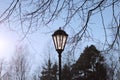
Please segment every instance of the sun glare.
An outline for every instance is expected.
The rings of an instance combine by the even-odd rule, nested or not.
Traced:
[[[16,34],[5,27],[6,25],[4,25],[4,24],[0,26],[1,30],[0,28],[0,60],[1,58],[4,59],[5,58],[6,59],[10,57],[14,52],[14,49],[17,42],[18,35],[16,35]]]
[[[12,50],[12,47],[10,47],[11,43],[10,45],[10,41],[7,37],[6,35],[5,37],[3,33],[1,36],[0,34],[0,58],[3,57],[7,55],[7,52],[8,54],[11,48]]]
[[[8,43],[5,39],[1,38],[0,39],[0,52],[4,52],[5,51],[7,47],[7,43]]]

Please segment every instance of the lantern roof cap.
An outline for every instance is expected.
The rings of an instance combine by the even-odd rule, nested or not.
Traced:
[[[61,26],[59,29],[54,32],[52,36],[59,35],[63,35],[68,36],[68,35],[65,31],[61,29]]]

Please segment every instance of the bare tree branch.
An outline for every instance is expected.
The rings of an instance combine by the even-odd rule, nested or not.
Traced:
[[[6,8],[0,16],[0,23],[1,23],[9,19],[10,20],[14,18],[18,20],[18,17],[14,17],[17,16],[19,16],[20,23],[21,25],[21,31],[24,35],[25,36],[21,39],[23,40],[30,32],[36,31],[39,29],[41,29],[41,26],[50,26],[52,22],[52,24],[57,24],[54,22],[59,22],[59,20],[60,20],[64,29],[69,28],[74,29],[74,33],[75,32],[71,37],[69,41],[72,45],[73,43],[73,49],[70,50],[76,49],[75,48],[76,45],[80,43],[83,38],[89,38],[93,39],[94,37],[94,35],[91,36],[90,33],[90,27],[92,31],[92,28],[88,25],[90,25],[90,20],[92,20],[94,15],[99,14],[102,20],[102,26],[104,33],[104,43],[103,48],[107,48],[104,46],[108,46],[112,48],[110,48],[111,50],[115,43],[119,43],[120,44],[118,40],[119,40],[120,35],[119,34],[119,27],[115,28],[113,27],[115,26],[119,26],[119,22],[118,18],[120,15],[119,9],[120,7],[120,1],[118,0],[111,0],[113,1],[106,0],[102,0],[98,1],[94,0],[91,1],[91,0],[69,0],[13,0],[9,5],[7,9]],[[109,28],[112,29],[114,29],[113,28],[117,30],[115,33],[113,42],[110,43],[107,31],[108,33],[108,26],[105,25],[107,24],[109,24],[113,25]],[[109,7],[112,11],[112,15],[111,23],[105,23],[104,13]],[[78,30],[75,30],[77,26]],[[71,27],[74,26],[74,23],[76,27]],[[77,22],[73,21],[76,20]]]

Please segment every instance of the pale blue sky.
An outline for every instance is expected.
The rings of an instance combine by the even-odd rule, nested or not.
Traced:
[[[27,45],[29,49],[30,55],[32,55],[32,59],[36,60],[34,62],[37,64],[39,60],[44,61],[44,60],[47,56],[48,59],[49,51],[50,49],[52,53],[51,55],[54,55],[56,59],[56,57],[58,57],[57,53],[54,48],[54,45],[52,41],[52,37],[51,36],[54,31],[58,29],[59,29],[60,26],[62,26],[63,22],[60,21],[62,20],[59,20],[54,23],[56,24],[52,23],[47,26],[49,27],[43,28],[41,26],[41,30],[39,30],[31,34],[28,34],[26,38],[22,41],[20,41],[23,36],[24,35],[19,32],[21,31],[13,31],[9,29],[9,25],[8,26],[7,22],[0,24],[0,39],[3,39],[7,44],[7,46],[2,50],[0,50],[0,58],[9,58],[14,53],[15,49],[16,46],[25,45]],[[80,51],[82,52],[85,46],[86,47],[87,45],[94,44],[95,44],[97,48],[101,48],[102,44],[103,43],[99,43],[99,41],[104,41],[104,37],[103,28],[101,24],[101,18],[97,16],[100,16],[100,14],[98,14],[92,17],[91,18],[89,27],[92,29],[91,31],[95,39],[96,43],[93,41],[89,41],[85,40],[80,42],[82,43],[79,47]],[[108,8],[105,13],[103,12],[105,20],[106,26],[108,26],[109,19],[111,18],[110,15],[111,17],[111,12]],[[0,3],[0,12],[2,12],[6,7],[9,2],[4,0],[5,1],[1,0],[0,1],[3,3]],[[65,31],[68,33],[69,37],[73,35],[74,31],[73,33],[72,28],[65,28]],[[76,30],[78,30],[77,23],[79,23],[79,21],[75,20],[77,21],[72,21],[74,22],[70,25]],[[18,24],[16,26],[14,23],[10,25],[10,26],[15,27],[19,27]],[[109,36],[109,31],[108,34]],[[51,48],[52,45],[52,50]],[[67,46],[66,48],[68,49]],[[78,55],[77,57],[79,57]]]

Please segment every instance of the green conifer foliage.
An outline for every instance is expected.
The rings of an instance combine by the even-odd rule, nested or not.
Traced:
[[[91,47],[86,47],[82,54],[81,54],[79,58],[76,62],[76,63],[72,65],[72,80],[108,80],[106,79],[107,77],[107,73],[106,68],[104,64],[104,58],[101,54],[100,51],[98,51],[94,45],[89,46]]]

